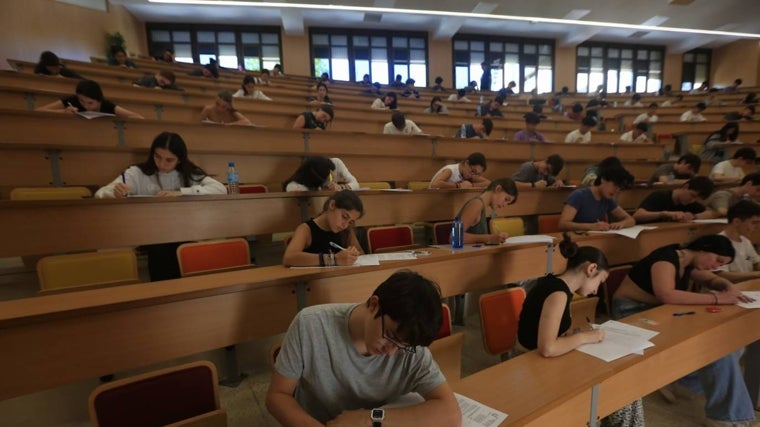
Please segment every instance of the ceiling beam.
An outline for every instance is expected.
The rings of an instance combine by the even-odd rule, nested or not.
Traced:
[[[570,32],[558,42],[560,46],[565,47],[574,46],[580,44],[589,39],[601,31],[603,29],[600,27],[580,27]]]
[[[443,17],[439,22],[432,34],[434,40],[449,39],[454,36],[465,22],[465,18],[451,17]],[[499,6],[496,3],[480,2],[472,9],[471,13],[490,14]]]
[[[305,35],[305,29],[304,22],[301,10],[284,8],[280,10],[283,30],[286,35],[293,36]]]

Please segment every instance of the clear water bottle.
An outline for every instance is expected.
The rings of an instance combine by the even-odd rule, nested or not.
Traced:
[[[228,190],[228,194],[239,194],[239,183],[238,174],[236,171],[234,162],[228,162],[227,178]]]
[[[462,124],[460,130],[460,138],[462,139],[467,139],[466,124]]]
[[[459,249],[463,247],[464,232],[463,228],[463,224],[460,217],[456,217],[452,223],[451,236],[451,245],[453,249]]]
[[[672,185],[675,183],[675,177],[673,172],[670,172],[667,176],[667,184]]]

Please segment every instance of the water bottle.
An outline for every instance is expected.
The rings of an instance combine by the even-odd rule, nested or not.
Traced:
[[[235,162],[228,162],[227,178],[228,190],[228,194],[239,194],[239,182],[238,175],[235,169]]]
[[[461,249],[463,246],[463,241],[464,235],[463,224],[460,217],[456,217],[452,223],[451,238],[451,245],[453,249]]]
[[[672,185],[675,183],[675,177],[673,172],[670,172],[667,176],[667,184]]]
[[[465,139],[467,138],[466,125],[467,124],[462,124],[460,130],[460,137],[461,139]]]

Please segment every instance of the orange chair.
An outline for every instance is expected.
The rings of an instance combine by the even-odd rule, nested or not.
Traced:
[[[603,295],[606,313],[611,317],[612,317],[611,305],[613,296],[615,292],[620,286],[630,270],[632,266],[630,265],[622,265],[611,268],[607,279],[603,284]]]
[[[244,184],[239,186],[239,190],[240,194],[264,193],[268,193],[268,188],[262,184]]]
[[[492,292],[481,295],[479,301],[482,333],[485,349],[489,354],[504,355],[512,349],[516,340],[519,317],[526,294],[522,287],[516,287]]]
[[[239,238],[232,239],[187,243],[180,245],[177,249],[177,256],[180,268],[180,272],[183,277],[189,275],[206,273],[215,270],[226,269],[250,265],[250,252],[248,243],[245,239]]]
[[[372,227],[367,230],[367,234],[368,248],[370,253],[374,253],[378,250],[384,248],[406,246],[410,246],[414,244],[412,228],[408,225],[392,225],[394,226]]]
[[[452,330],[453,332],[452,325],[451,314],[450,309],[447,304],[442,304],[442,323],[438,335],[435,339],[438,339],[452,335]]]
[[[452,221],[445,222],[439,222],[433,224],[433,243],[437,245],[445,245],[450,244],[451,238],[451,233]]]
[[[164,426],[189,420],[212,416],[217,419],[221,416],[223,422],[210,425],[226,425],[226,415],[220,407],[216,368],[210,361],[198,361],[103,384],[94,389],[89,398],[89,409],[92,426],[99,427]]]
[[[550,215],[538,215],[538,234],[556,233],[560,231],[558,226],[560,215],[558,214],[554,214]]]

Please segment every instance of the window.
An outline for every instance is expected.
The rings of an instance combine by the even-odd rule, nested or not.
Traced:
[[[415,86],[427,86],[427,42],[425,34],[403,33],[392,33],[381,31],[315,29],[310,29],[312,69],[315,76],[319,76],[323,73],[328,73],[333,80],[360,81],[366,73],[370,76],[370,81],[388,85],[399,73],[404,81],[408,78],[415,79]]]
[[[153,56],[160,56],[164,49],[171,48],[175,51],[176,61],[181,62],[207,64],[212,59],[218,61],[219,66],[225,68],[259,71],[265,68],[270,69],[276,64],[281,63],[280,34],[279,28],[273,27],[267,28],[232,26],[177,24],[148,24],[149,48]]]
[[[664,48],[652,46],[619,45],[590,43],[585,43],[577,47],[576,66],[576,91],[580,93],[596,92],[600,87],[609,93],[623,93],[629,85],[634,92],[656,92],[662,87]]]
[[[538,93],[553,92],[554,41],[537,39],[536,40],[474,35],[455,35],[453,42],[454,81],[455,87],[460,88],[466,87],[471,80],[479,83],[483,72],[481,64],[485,62],[491,63],[491,87],[482,89],[497,91],[507,86],[509,82],[513,81],[518,85],[514,88],[515,93],[537,91]]]
[[[711,53],[711,49],[696,49],[683,54],[681,91],[689,91],[700,85],[704,81],[708,81],[710,73]]]

